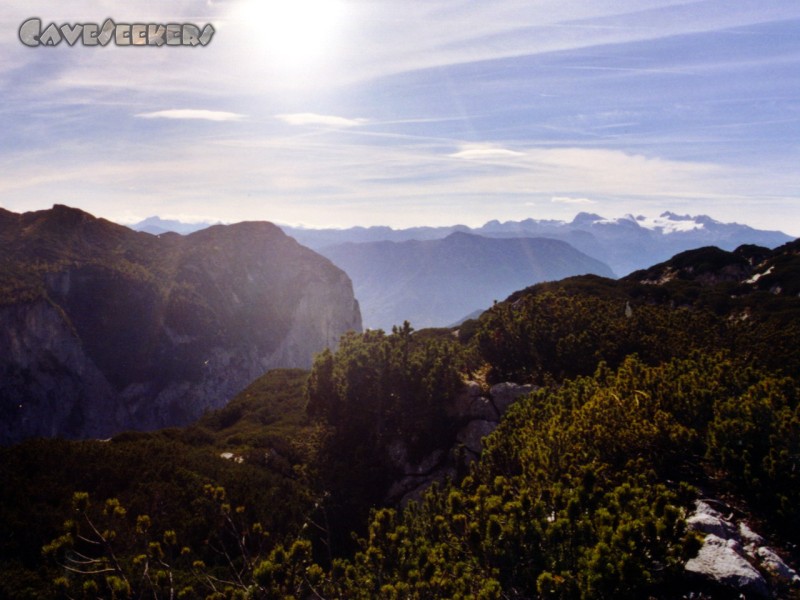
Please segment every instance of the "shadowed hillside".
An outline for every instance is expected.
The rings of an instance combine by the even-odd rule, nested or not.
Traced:
[[[795,541],[800,530],[800,388],[798,242],[772,250],[750,246],[731,252],[702,247],[618,281],[591,275],[538,284],[515,293],[456,329],[415,330],[407,323],[389,333],[374,330],[344,335],[337,350],[318,353],[310,371],[275,370],[257,379],[225,406],[183,429],[122,434],[107,442],[29,441],[0,452],[0,593],[16,598],[101,597],[206,598],[483,598],[487,599],[726,598],[797,599],[800,579]]]
[[[231,226],[215,226],[188,236],[137,233],[75,209],[57,205],[50,210],[18,215],[4,211],[0,220],[1,283],[0,294],[0,412],[3,416],[0,440],[5,443],[35,435],[76,437],[105,436],[125,428],[148,429],[191,422],[207,409],[217,407],[270,367],[308,367],[315,352],[334,345],[344,331],[361,328],[359,312],[348,277],[324,258],[303,247],[269,223],[242,223]]]
[[[558,240],[529,238],[495,239],[464,233],[454,233],[442,240],[345,244],[329,247],[320,251],[351,276],[356,296],[361,304],[365,327],[388,329],[407,320],[421,327],[442,326],[456,322],[478,309],[484,309],[516,290],[542,281],[555,280],[572,275],[590,273],[610,277],[614,275],[606,265],[581,253],[567,243]]]

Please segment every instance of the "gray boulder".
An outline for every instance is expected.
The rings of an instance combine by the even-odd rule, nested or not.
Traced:
[[[775,551],[768,547],[765,539],[750,528],[746,522],[734,518],[733,512],[727,517],[711,506],[714,500],[703,501],[696,501],[695,511],[687,518],[688,529],[706,535],[703,545],[697,557],[690,560],[685,567],[688,573],[703,581],[728,588],[733,592],[748,597],[774,597],[770,588],[783,589],[800,587],[800,577]]]
[[[785,584],[796,586],[800,585],[800,577],[795,570],[788,566],[779,555],[769,548],[762,546],[757,549],[755,553],[760,563],[761,567]]]
[[[704,580],[712,582],[724,587],[761,598],[770,598],[771,594],[766,581],[763,577],[737,550],[737,542],[732,540],[726,540],[710,533],[705,539],[703,545],[695,558],[689,560],[685,567],[687,572],[695,575]]]
[[[459,421],[482,420],[490,420],[495,421],[499,420],[499,414],[490,400],[482,395],[482,390],[480,385],[474,381],[470,381],[465,384],[464,389],[453,401],[452,405],[448,407],[448,414],[455,419]]]
[[[687,526],[691,530],[706,534],[712,534],[725,540],[733,538],[736,534],[736,528],[716,510],[707,503],[703,501],[697,501],[695,512],[687,518]]]
[[[500,415],[504,414],[510,405],[519,398],[530,393],[537,388],[529,384],[525,385],[520,385],[510,382],[505,382],[494,385],[490,389],[490,395],[493,403]]]
[[[387,503],[403,505],[410,500],[419,500],[431,483],[454,477],[457,469],[476,460],[483,450],[483,438],[495,430],[508,407],[520,397],[529,393],[534,389],[532,385],[520,385],[508,382],[492,386],[488,395],[477,381],[469,381],[447,408],[447,415],[459,425],[455,440],[466,452],[458,458],[454,447],[447,451],[439,450],[425,457],[416,465],[409,461],[407,447],[399,440],[389,445],[389,456],[393,464],[401,473],[400,478],[391,486],[386,499]]]
[[[472,420],[457,433],[457,441],[473,454],[479,455],[482,450],[482,442],[483,438],[493,432],[499,423],[494,421],[482,420]]]
[[[749,546],[758,547],[765,544],[765,539],[754,531],[744,522],[740,522],[738,533],[741,540],[745,547],[751,547]]]

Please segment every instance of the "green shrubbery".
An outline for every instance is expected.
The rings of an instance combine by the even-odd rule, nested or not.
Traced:
[[[232,598],[668,598],[682,595],[682,565],[698,549],[699,540],[685,529],[684,517],[699,488],[741,501],[774,536],[792,539],[800,535],[800,417],[795,330],[784,309],[773,319],[768,312],[728,315],[701,308],[673,308],[664,289],[638,291],[589,278],[534,288],[497,305],[456,336],[446,331],[413,332],[411,326],[344,336],[337,351],[319,354],[310,372],[279,371],[260,379],[227,406],[187,429],[120,436],[108,443],[35,441],[1,451],[2,471],[0,594],[20,598],[85,597]],[[383,506],[388,486],[399,474],[390,450],[401,445],[411,461],[454,444],[455,426],[445,410],[468,377],[539,383],[544,387],[513,404],[496,430],[484,442],[484,453],[459,480],[433,487],[419,504]],[[677,282],[681,297],[703,305],[711,297],[684,280]],[[224,450],[244,461],[219,459]],[[38,550],[44,544],[49,563],[42,562]]]

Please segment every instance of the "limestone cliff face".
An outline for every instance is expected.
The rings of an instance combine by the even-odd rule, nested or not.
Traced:
[[[66,207],[56,206],[52,210],[20,215],[4,212],[0,217],[0,250],[5,261],[0,268],[0,442],[9,443],[32,436],[103,437],[124,429],[149,429],[188,423],[208,409],[219,407],[264,371],[277,367],[309,367],[315,353],[335,345],[342,332],[361,329],[360,313],[349,278],[326,259],[305,248],[267,222],[213,227],[185,237],[169,233],[159,237],[138,233]]]
[[[342,332],[341,323],[352,323],[349,329],[361,330],[361,321],[359,307],[353,296],[352,283],[344,271],[331,271],[329,279],[309,282],[306,292],[296,306],[291,321],[291,326],[286,336],[272,357],[272,362],[311,368],[309,348],[333,348]]]
[[[48,437],[62,435],[68,437],[93,436],[112,429],[115,423],[114,408],[108,401],[113,395],[111,386],[93,362],[87,358],[79,340],[64,314],[55,306],[44,299],[31,303],[0,307],[0,418],[0,440],[6,443],[33,436]]]

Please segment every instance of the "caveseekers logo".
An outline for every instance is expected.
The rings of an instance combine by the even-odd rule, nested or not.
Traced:
[[[42,21],[38,18],[31,18],[23,22],[19,30],[19,38],[22,43],[29,47],[46,46],[57,46],[63,42],[71,46],[79,43],[84,46],[105,46],[112,42],[118,46],[205,46],[210,42],[216,30],[209,23],[202,28],[192,24],[130,24],[116,23],[110,18],[105,20],[102,25],[91,23],[57,25],[52,22],[42,30]]]

